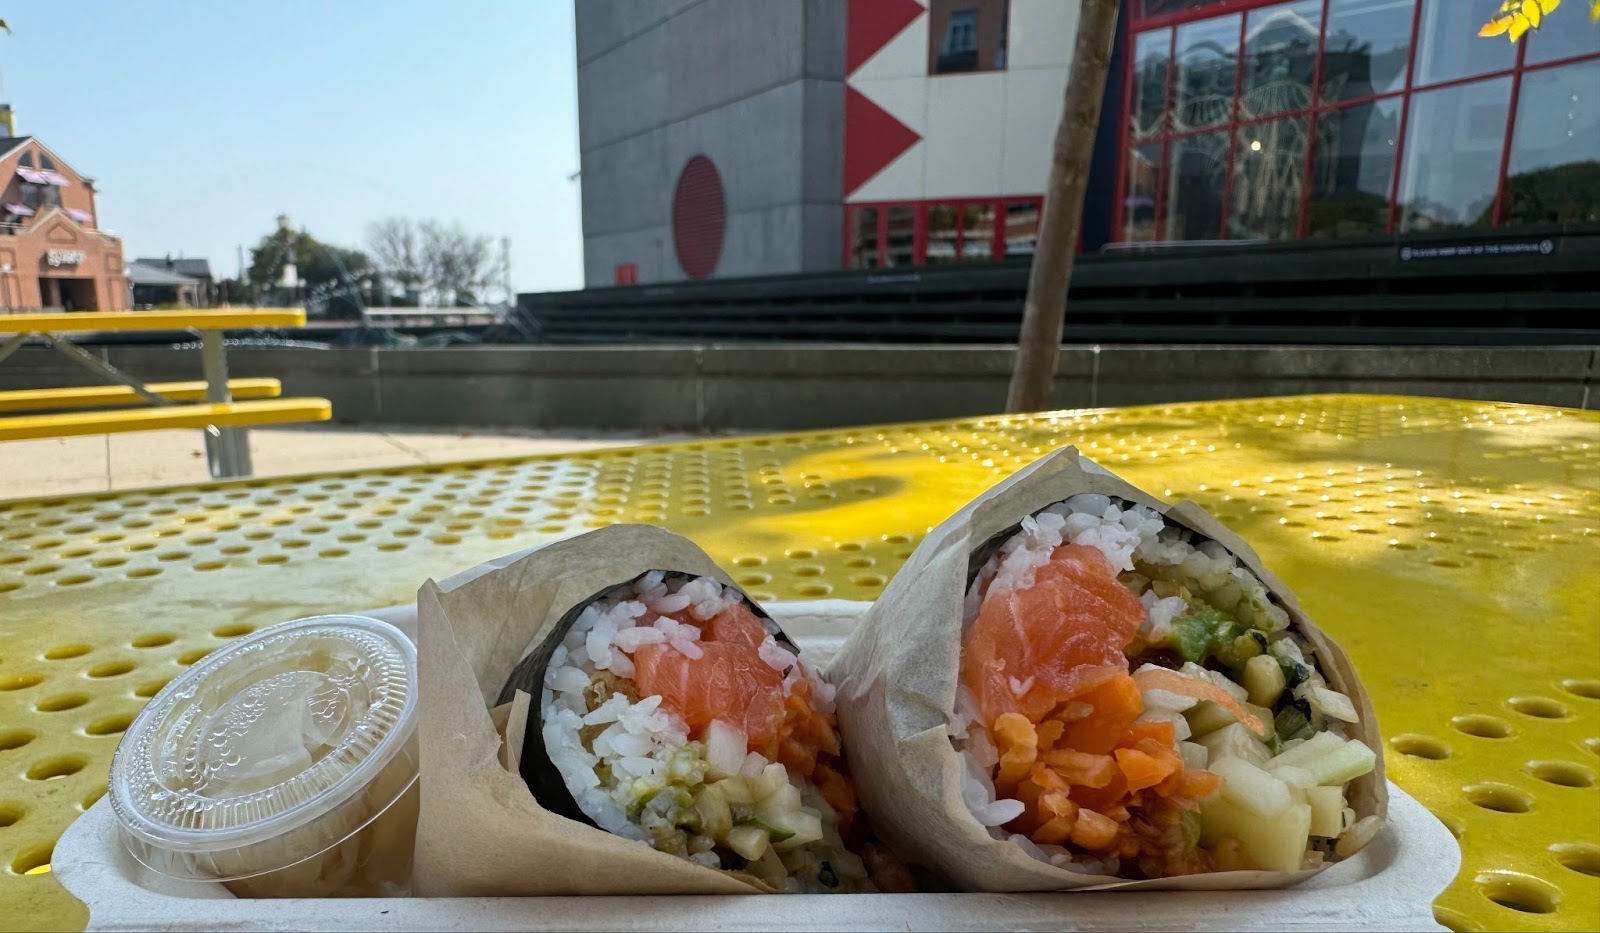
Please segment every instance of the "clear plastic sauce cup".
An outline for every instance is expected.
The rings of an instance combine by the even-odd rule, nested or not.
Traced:
[[[112,763],[109,796],[128,851],[149,869],[174,878],[223,882],[240,897],[397,896],[408,892],[417,814],[416,651],[406,635],[387,623],[365,617],[332,615],[294,621],[264,629],[211,653],[158,693],[134,721],[120,743]]]

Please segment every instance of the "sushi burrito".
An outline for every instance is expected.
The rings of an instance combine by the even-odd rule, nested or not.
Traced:
[[[491,562],[418,591],[421,793],[414,886],[422,896],[476,896],[873,891],[905,885],[905,869],[871,840],[840,738],[832,689],[778,627],[703,551],[685,539],[649,525],[615,525]]]
[[[1386,804],[1381,741],[1371,705],[1345,653],[1302,612],[1294,596],[1243,541],[1192,502],[1168,506],[1065,447],[1015,474],[937,526],[916,549],[827,669],[863,807],[880,834],[899,854],[962,890],[1025,891],[1117,887],[1216,889],[1281,887],[1302,880],[1365,846],[1383,826]]]

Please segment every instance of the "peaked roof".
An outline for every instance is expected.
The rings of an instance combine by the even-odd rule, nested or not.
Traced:
[[[137,285],[155,285],[178,286],[197,284],[198,280],[169,271],[163,265],[155,266],[141,260],[126,264],[125,275],[131,283]]]
[[[179,258],[169,259],[162,257],[139,257],[134,262],[175,272],[180,275],[198,278],[208,278],[212,276],[208,260],[204,258]]]
[[[0,159],[7,157],[18,148],[33,139],[33,136],[24,135],[13,137],[0,137]]]

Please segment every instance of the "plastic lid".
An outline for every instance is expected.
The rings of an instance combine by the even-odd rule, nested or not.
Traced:
[[[277,837],[315,820],[360,791],[405,747],[415,727],[417,676],[415,647],[401,631],[382,621],[358,616],[330,615],[289,622],[256,632],[207,656],[157,694],[133,722],[114,755],[110,777],[110,798],[115,815],[128,833],[153,848],[195,853],[234,849]]]

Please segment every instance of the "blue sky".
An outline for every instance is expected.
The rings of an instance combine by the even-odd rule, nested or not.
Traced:
[[[126,255],[203,255],[220,276],[236,273],[236,245],[255,243],[283,212],[320,239],[361,248],[368,222],[393,214],[460,222],[475,232],[512,238],[513,283],[520,291],[582,287],[578,186],[567,178],[578,169],[572,0],[85,0],[34,0],[0,6],[13,35],[0,34],[0,65],[5,99],[17,110],[18,133],[36,136],[75,168],[96,179],[101,225],[124,238]]]

